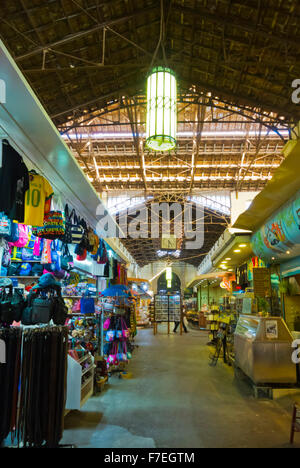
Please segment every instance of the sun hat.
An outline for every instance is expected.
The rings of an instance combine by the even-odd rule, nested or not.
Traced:
[[[34,289],[38,288],[39,289],[49,288],[51,287],[60,288],[61,286],[61,284],[55,280],[54,276],[50,273],[48,273],[41,276],[38,283],[34,288]]]

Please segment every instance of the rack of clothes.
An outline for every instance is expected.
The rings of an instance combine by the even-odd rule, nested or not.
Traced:
[[[37,448],[42,447],[53,448],[58,447],[63,435],[63,427],[66,392],[68,337],[68,331],[66,327],[47,326],[34,328],[0,328],[0,338],[6,344],[6,364],[0,364],[0,380],[7,383],[0,386],[0,411],[2,415],[0,425],[0,444],[10,436],[7,444],[24,448]]]

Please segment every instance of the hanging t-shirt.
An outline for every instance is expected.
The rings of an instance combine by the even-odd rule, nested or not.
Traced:
[[[20,154],[11,146],[7,140],[2,140],[2,164],[0,168],[0,212],[4,212],[9,217],[15,205],[17,198],[17,190],[18,192],[18,199],[22,205],[24,202],[25,193],[28,187],[28,171]],[[22,210],[21,212],[21,218],[22,216]]]
[[[18,180],[16,190],[16,196],[14,205],[9,214],[9,218],[17,221],[20,223],[24,223],[25,211],[25,195],[27,191],[29,188],[29,174],[26,167],[26,171],[21,179]]]
[[[30,173],[30,185],[29,189],[26,193],[25,198],[25,218],[24,223],[28,225],[35,226],[43,226],[44,222],[45,208],[46,203],[51,198],[53,194],[53,190],[51,186],[47,180],[42,176],[34,173]]]

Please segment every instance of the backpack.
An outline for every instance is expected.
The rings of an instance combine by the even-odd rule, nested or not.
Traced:
[[[3,249],[4,248],[2,259],[2,267],[8,268],[11,264],[11,255],[9,246],[7,241],[4,241]]]
[[[85,232],[83,227],[80,223],[77,217],[75,210],[73,210],[69,215],[69,209],[68,205],[66,205],[65,210],[65,235],[61,239],[63,243],[68,244],[77,244],[81,243],[82,240]]]
[[[63,298],[62,298],[61,294],[59,294],[54,298],[53,317],[53,322],[57,325],[61,325],[61,326],[65,325],[67,319],[68,313],[68,309]]]
[[[18,232],[19,236],[17,242],[13,243],[14,247],[22,248],[26,246],[28,242],[28,228],[26,225],[20,224],[18,226]]]

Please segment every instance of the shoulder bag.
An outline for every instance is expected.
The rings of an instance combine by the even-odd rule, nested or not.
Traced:
[[[84,235],[84,229],[79,223],[75,210],[73,209],[71,213],[69,215],[69,209],[68,205],[66,205],[65,210],[65,216],[66,220],[65,225],[65,234],[61,240],[66,244],[77,244],[81,243],[82,240]]]

